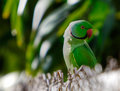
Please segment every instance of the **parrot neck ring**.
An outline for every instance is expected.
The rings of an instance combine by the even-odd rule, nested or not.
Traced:
[[[87,38],[87,33],[84,37],[80,37],[73,35],[72,31],[70,32],[73,37],[77,39],[83,39]]]

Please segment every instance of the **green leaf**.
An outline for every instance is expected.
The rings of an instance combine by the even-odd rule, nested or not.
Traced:
[[[5,5],[4,8],[2,15],[3,18],[5,19],[9,18],[9,17],[11,13],[11,11],[13,6],[14,0],[7,0]]]
[[[59,29],[58,34],[57,32],[57,36],[59,36],[63,35],[63,34],[65,30],[69,24],[71,22],[75,20],[79,19],[83,16],[90,6],[91,4],[91,0],[85,0],[83,4],[77,9],[69,15],[65,21]]]

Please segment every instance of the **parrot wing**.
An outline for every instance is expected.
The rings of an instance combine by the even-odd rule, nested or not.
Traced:
[[[80,46],[78,46],[75,48],[74,49],[72,52],[73,58],[73,62],[74,60],[73,64],[75,65],[75,64],[80,67],[82,65],[86,65],[90,67],[94,67],[96,63],[97,62],[95,57],[91,49],[88,44],[84,43],[86,44],[84,44]]]

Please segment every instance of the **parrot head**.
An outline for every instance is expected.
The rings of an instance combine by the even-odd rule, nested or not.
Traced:
[[[84,20],[79,20],[81,21],[73,22],[70,27],[70,32],[71,36],[77,39],[82,39],[91,38],[92,34],[92,25],[88,22]]]

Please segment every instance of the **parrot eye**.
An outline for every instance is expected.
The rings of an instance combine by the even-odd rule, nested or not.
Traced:
[[[81,25],[81,29],[84,29],[86,27],[82,26]]]

